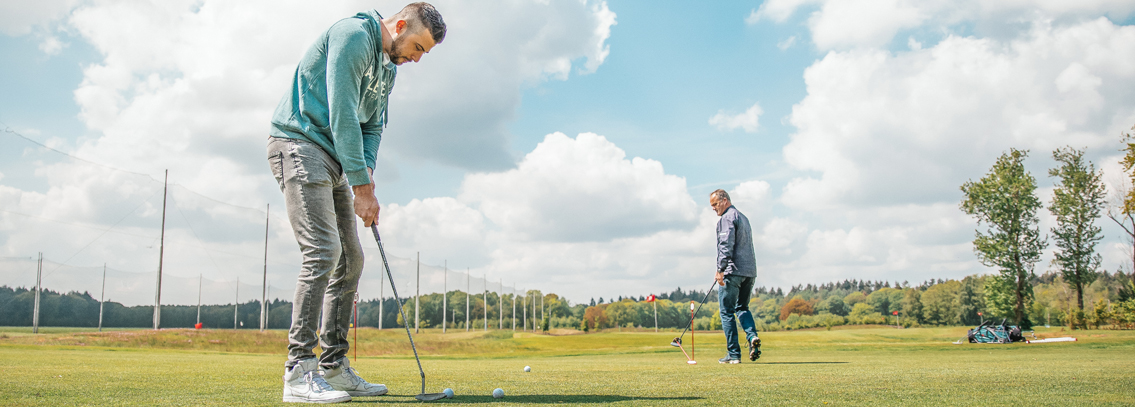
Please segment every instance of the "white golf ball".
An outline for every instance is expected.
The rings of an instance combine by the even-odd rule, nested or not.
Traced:
[[[443,390],[444,395],[445,393],[446,398],[453,398],[454,396],[454,392],[451,388],[447,388]]]
[[[530,372],[531,370],[530,366],[525,366],[524,368],[524,372]]]
[[[504,397],[504,393],[503,389],[499,388],[497,388],[492,392],[493,397],[498,399]]]

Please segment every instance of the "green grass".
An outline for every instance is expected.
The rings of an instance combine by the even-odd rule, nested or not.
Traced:
[[[460,332],[443,335],[433,329],[416,335],[431,393],[451,386],[459,396],[443,404],[718,405],[728,403],[743,405],[974,405],[1129,405],[1135,398],[1135,331],[1074,331],[1075,343],[992,345],[950,344],[965,332],[964,328],[889,329],[869,328],[762,333],[765,355],[759,362],[720,366],[715,360],[723,354],[721,333],[696,333],[698,365],[687,365],[681,352],[667,344],[677,333],[644,331],[555,336],[526,334],[508,335]],[[0,337],[0,405],[279,405],[284,359],[284,332],[149,330],[96,334],[71,329],[36,335],[3,328]],[[355,403],[419,403],[412,397],[420,390],[416,368],[402,330],[359,330],[360,357],[354,365],[366,378],[389,385],[392,395],[355,399]],[[496,386],[505,389],[506,398],[494,401],[489,394]],[[1037,331],[1040,336],[1063,336],[1057,329]],[[522,373],[525,365],[533,366],[532,373]]]

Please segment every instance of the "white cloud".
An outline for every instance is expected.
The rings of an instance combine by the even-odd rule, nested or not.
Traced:
[[[780,42],[778,42],[777,47],[783,51],[788,49],[795,45],[797,38],[796,36],[790,36],[790,37]]]
[[[18,36],[30,33],[35,27],[45,25],[57,20],[65,15],[80,1],[76,0],[38,0],[36,1],[10,1],[0,2],[0,33],[13,36]]]
[[[729,192],[731,203],[744,213],[766,212],[770,203],[770,183],[761,180],[745,181],[740,184]],[[708,203],[708,196],[703,200]]]
[[[728,114],[724,111],[720,111],[709,119],[709,124],[716,127],[719,131],[730,131],[738,129],[742,129],[748,133],[755,133],[759,128],[759,117],[764,113],[758,102],[742,113],[734,115]]]
[[[777,22],[784,22],[800,7],[818,2],[818,0],[767,0],[760,5],[759,9],[751,11],[749,16],[745,20],[746,23],[752,25],[766,19]]]
[[[584,132],[572,140],[560,132],[549,135],[512,170],[496,173],[469,174],[461,186],[460,200],[479,206],[482,212],[506,233],[539,241],[608,241],[615,238],[643,235],[666,229],[691,227],[696,219],[696,205],[687,192],[684,178],[666,174],[658,161],[640,158],[626,159],[625,152],[602,136]]]
[[[886,45],[898,32],[918,27],[927,27],[935,31],[950,32],[955,24],[969,24],[982,33],[1014,36],[1021,22],[1042,19],[1069,21],[1106,15],[1120,21],[1135,12],[1135,3],[1121,0],[1088,0],[1084,1],[1028,0],[993,2],[932,0],[928,1],[890,0],[768,0],[746,18],[746,23],[755,24],[761,21],[785,22],[798,11],[809,12],[806,24],[812,33],[814,43],[820,50],[845,49]]]
[[[263,209],[265,197],[280,196],[264,158],[269,118],[285,91],[299,57],[319,34],[337,20],[373,6],[389,16],[405,3],[345,1],[326,2],[315,8],[303,2],[144,1],[94,0],[79,5],[59,3],[51,9],[6,3],[8,13],[0,13],[0,30],[22,33],[56,20],[55,32],[81,37],[102,55],[100,61],[83,67],[83,79],[74,96],[91,137],[78,139],[74,148],[57,146],[80,157],[157,176],[159,181],[72,162],[57,165],[58,157],[37,163],[36,176],[43,179],[43,191],[24,191],[4,186],[0,196],[4,208],[29,215],[0,214],[0,252],[16,255],[46,250],[50,259],[89,263],[94,259],[116,258],[111,266],[126,270],[152,270],[157,264],[155,241],[160,220],[162,170],[169,169],[172,181],[226,202]],[[391,106],[391,123],[384,135],[379,172],[396,176],[391,160],[430,160],[463,169],[502,170],[515,165],[508,132],[525,86],[597,70],[610,52],[607,42],[616,15],[601,1],[556,0],[475,5],[457,1],[434,1],[450,27],[446,40],[419,63],[401,67]],[[247,273],[257,276],[263,256],[263,230],[263,213],[210,202],[193,202],[195,195],[185,191],[171,198],[166,255],[178,262],[167,271],[176,276],[202,271],[207,278],[222,279]],[[487,259],[485,215],[455,198],[439,197],[386,207],[384,216],[401,256],[414,245],[446,243],[447,247],[430,255],[460,258],[468,264]],[[274,207],[270,241],[270,277],[293,282],[298,253],[281,208]],[[635,158],[631,177],[662,169],[657,162]],[[615,225],[650,229],[665,222],[654,218]],[[124,219],[107,237],[129,229],[133,235],[119,240],[98,236],[120,219]],[[689,226],[697,222],[692,202],[684,218],[667,221]],[[219,274],[205,253],[211,252],[227,267]],[[684,180],[657,173],[665,181],[684,188]],[[612,232],[607,239],[636,232]]]
[[[84,123],[103,136],[78,146],[78,154],[155,174],[168,167],[186,185],[222,199],[248,204],[250,187],[271,194],[275,188],[264,173],[263,153],[269,117],[284,94],[299,56],[321,32],[337,20],[376,5],[351,1],[333,2],[314,9],[300,2],[162,2],[130,3],[108,0],[81,6],[68,21],[74,29],[104,55],[102,62],[84,68],[84,80],[75,94]],[[513,164],[506,124],[513,119],[523,85],[534,81],[566,79],[576,60],[583,60],[580,71],[594,71],[607,56],[606,40],[615,17],[603,2],[587,3],[564,1],[507,3],[491,6],[442,1],[435,3],[450,25],[447,40],[418,63],[401,67],[390,110],[391,123],[384,133],[382,155],[396,159],[424,159],[468,169],[503,169]],[[387,15],[397,11],[394,3],[377,5]]]
[[[66,45],[59,38],[55,36],[47,36],[40,42],[39,49],[46,54],[50,55],[54,55],[59,53]]]
[[[1025,37],[1004,44],[988,39],[949,37],[932,48],[894,54],[883,51],[855,51],[831,53],[804,72],[809,96],[795,106],[789,120],[798,130],[784,149],[786,162],[797,169],[819,172],[819,176],[797,177],[785,189],[781,200],[792,207],[816,210],[824,207],[951,201],[958,199],[957,184],[984,172],[997,155],[1011,147],[1035,150],[1034,157],[1046,157],[1049,150],[1066,145],[1094,148],[1110,145],[1122,127],[1115,127],[1135,114],[1135,97],[1119,90],[1135,87],[1135,74],[1124,68],[1124,58],[1135,58],[1135,27],[1117,27],[1104,18],[1067,27],[1039,24]]]
[[[819,11],[811,16],[808,23],[813,35],[813,40],[819,49],[828,49],[861,46],[878,46],[886,44],[899,30],[919,26],[928,18],[921,9],[903,0],[843,0],[825,2]]]

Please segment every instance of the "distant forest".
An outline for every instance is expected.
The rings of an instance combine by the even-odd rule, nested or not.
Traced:
[[[855,280],[793,286],[786,293],[780,288],[756,287],[749,305],[760,330],[798,329],[849,324],[891,324],[907,326],[975,325],[984,319],[1009,317],[1009,310],[988,304],[984,290],[989,275],[959,279],[935,279],[919,283]],[[689,302],[706,299],[706,291],[677,289],[656,295],[657,304],[646,302],[646,295],[592,299],[586,304],[573,304],[557,295],[531,291],[520,297],[475,293],[469,300],[469,324],[473,329],[485,327],[484,315],[488,313],[488,327],[511,329],[514,306],[519,329],[571,328],[586,331],[611,328],[655,326],[655,308],[659,328],[682,328],[689,320]],[[1085,304],[1090,304],[1085,325],[1127,327],[1134,322],[1123,304],[1135,304],[1135,284],[1128,274],[1103,272],[1085,291]],[[1029,303],[1028,318],[1031,324],[1066,325],[1077,300],[1059,273],[1048,273],[1031,278],[1035,298]],[[87,293],[60,293],[45,289],[41,296],[40,326],[98,327],[99,302]],[[207,329],[233,329],[235,309],[237,329],[259,329],[260,300],[240,304],[202,305],[199,319]],[[0,326],[30,326],[32,321],[34,290],[0,286]],[[153,306],[145,305],[127,307],[115,302],[104,303],[103,327],[152,328]],[[383,329],[402,326],[394,298],[359,302],[358,326],[379,327],[381,308]],[[198,306],[162,305],[162,328],[191,328],[197,321]],[[419,325],[424,328],[441,328],[442,294],[436,293],[419,297]],[[446,296],[446,325],[452,329],[465,329],[466,293],[452,290]],[[276,300],[269,302],[268,329],[289,329],[292,302]],[[695,329],[721,329],[716,304],[716,291],[712,291],[695,321]],[[405,299],[406,315],[412,319],[415,311],[413,298]],[[539,301],[533,309],[532,299]]]

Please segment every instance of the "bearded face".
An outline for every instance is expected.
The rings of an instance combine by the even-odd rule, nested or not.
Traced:
[[[407,62],[418,62],[424,54],[428,52],[435,44],[429,30],[423,29],[410,29],[407,27],[400,32],[393,36],[392,45],[389,55],[392,62],[397,65],[401,65]]]

